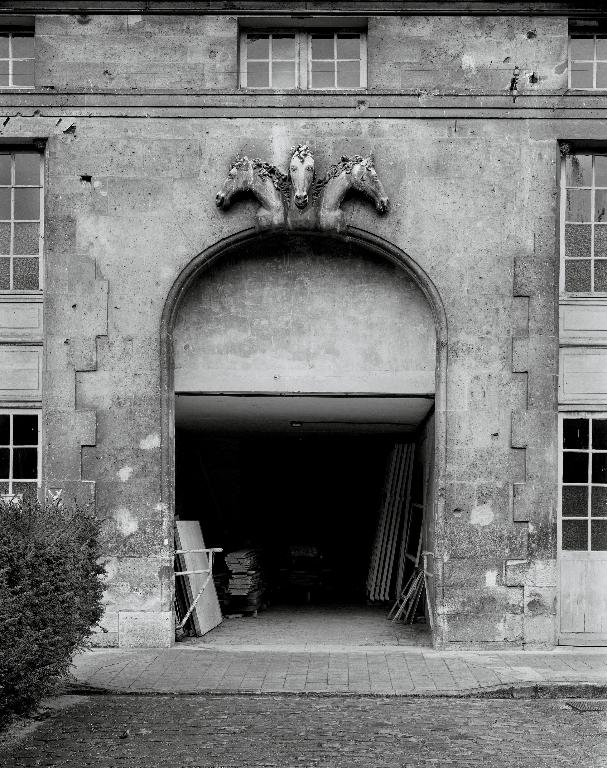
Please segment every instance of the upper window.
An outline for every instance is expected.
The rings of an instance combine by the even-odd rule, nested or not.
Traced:
[[[0,31],[0,88],[34,88],[34,34],[25,32],[14,32]]]
[[[274,32],[244,32],[241,37],[241,53],[240,86],[246,88],[339,90],[366,88],[366,36],[363,32],[318,31],[278,31]]]
[[[38,290],[41,286],[42,218],[43,212],[43,168],[42,155],[35,151],[0,152],[0,290]]]
[[[586,293],[607,292],[607,155],[586,153],[567,154],[564,161],[565,167],[562,176],[562,195],[561,248],[563,265],[561,287],[564,291]]]

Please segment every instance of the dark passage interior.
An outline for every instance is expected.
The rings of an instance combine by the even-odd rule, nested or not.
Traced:
[[[232,419],[225,419],[221,399],[178,395],[176,441],[176,512],[179,519],[199,521],[206,546],[223,548],[215,563],[215,583],[224,616],[279,615],[283,621],[287,611],[322,609],[322,620],[337,618],[333,610],[351,610],[355,605],[384,622],[398,592],[398,576],[401,572],[401,587],[419,562],[424,506],[428,504],[426,485],[430,480],[426,463],[424,437],[433,400],[395,398],[384,410],[381,421],[371,422],[367,413],[356,420],[337,419],[332,422],[307,421],[298,406],[304,398],[290,399],[289,414],[300,416],[303,420],[285,419],[271,408],[279,398],[266,398],[255,417],[238,419],[238,409],[255,410],[253,397],[232,407]],[[369,591],[369,573],[377,547],[392,551],[393,565],[377,569],[386,584],[382,600]],[[392,529],[380,535],[382,510],[393,496],[403,509],[409,504],[410,522],[401,530],[394,511]],[[233,594],[234,552],[250,558],[243,569],[246,595]],[[393,466],[396,447],[410,452],[410,466],[399,475]],[[417,626],[426,621],[423,596],[411,617]],[[379,398],[360,406],[363,410],[376,409]],[[407,548],[401,540],[408,532],[410,541]],[[346,407],[333,404],[333,410]]]
[[[394,440],[371,436],[248,436],[240,438],[203,438],[191,433],[180,433],[177,442],[177,510],[182,517],[200,519],[206,545],[221,547],[227,552],[253,546],[261,550],[269,602],[293,602],[364,601],[366,581],[386,466]]]

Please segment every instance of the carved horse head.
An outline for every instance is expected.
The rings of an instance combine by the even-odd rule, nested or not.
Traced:
[[[284,222],[284,209],[281,188],[286,185],[286,177],[275,167],[256,159],[252,160],[245,156],[236,159],[216,197],[216,205],[220,208],[227,209],[236,195],[249,194],[256,198],[260,204],[257,214],[258,228],[263,229],[281,226]]]
[[[228,209],[230,205],[233,197],[238,193],[250,191],[253,183],[253,162],[246,156],[237,159],[232,166],[220,190],[216,196],[216,205],[220,208]]]
[[[357,156],[353,159],[354,162],[351,169],[351,183],[353,188],[369,197],[374,201],[376,209],[379,213],[383,213],[387,212],[389,205],[389,200],[375,169],[372,156],[364,158]]]
[[[342,156],[340,162],[330,168],[323,182],[323,186],[320,207],[320,228],[326,230],[337,229],[338,231],[345,226],[344,215],[341,206],[347,194],[353,190],[372,199],[378,212],[385,213],[389,206],[389,200],[374,167],[372,156],[364,157],[357,155],[352,157]]]
[[[308,195],[310,187],[314,179],[314,159],[310,150],[307,145],[300,145],[292,148],[292,154],[290,165],[289,173],[294,193],[294,202],[297,208],[304,209],[308,206]]]

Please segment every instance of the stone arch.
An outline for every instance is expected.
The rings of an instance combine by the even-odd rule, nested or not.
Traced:
[[[434,614],[440,614],[442,589],[441,588],[442,538],[444,510],[444,494],[446,462],[447,359],[447,321],[444,306],[438,291],[430,277],[410,255],[385,239],[361,229],[349,226],[346,233],[298,233],[306,236],[337,240],[356,245],[394,264],[405,272],[423,294],[429,305],[434,322],[436,337],[435,392],[435,435],[434,500],[433,519],[435,535],[434,551],[435,577],[431,598]],[[259,233],[255,228],[248,228],[216,242],[193,258],[179,274],[167,296],[162,314],[160,332],[161,374],[161,433],[162,469],[161,486],[162,500],[170,519],[174,515],[175,497],[174,421],[175,415],[173,330],[181,301],[197,278],[219,260],[236,253],[246,245],[273,237],[275,232]],[[442,645],[441,623],[435,622],[434,640],[437,645]]]

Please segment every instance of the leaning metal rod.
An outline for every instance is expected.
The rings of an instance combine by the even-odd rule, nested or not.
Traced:
[[[207,553],[209,568],[201,570],[184,571],[176,572],[175,575],[184,575],[208,573],[207,577],[198,594],[182,620],[177,627],[177,629],[182,629],[196,607],[197,604],[212,576],[213,556],[216,552],[223,552],[222,548],[209,548],[211,549],[188,550],[176,550],[174,554],[199,553]]]

